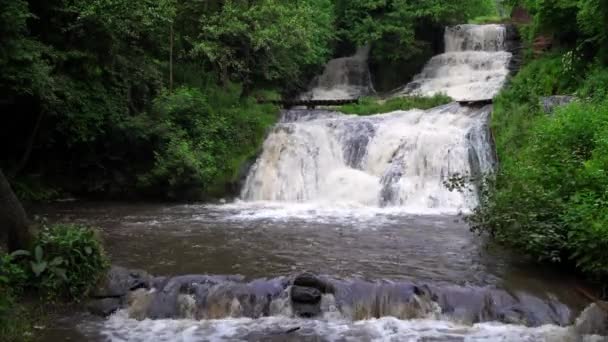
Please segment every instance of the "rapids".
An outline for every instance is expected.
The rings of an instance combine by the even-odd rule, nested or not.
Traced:
[[[45,331],[48,340],[127,341],[551,341],[559,342],[606,341],[605,337],[594,335],[606,322],[598,322],[599,310],[573,289],[582,284],[550,270],[539,270],[522,257],[484,244],[484,239],[471,233],[457,213],[468,212],[479,203],[475,183],[465,192],[449,192],[444,183],[453,175],[475,176],[493,171],[495,163],[488,126],[491,105],[464,106],[457,102],[436,108],[357,117],[327,110],[284,110],[281,121],[269,132],[262,151],[245,180],[240,197],[231,203],[178,205],[119,203],[61,203],[38,208],[37,213],[52,222],[73,222],[99,226],[113,263],[154,273],[121,298],[122,309],[103,319],[77,313],[64,315]],[[505,28],[500,25],[462,25],[445,29],[446,53],[432,58],[421,73],[397,95],[446,94],[461,102],[491,99],[505,83],[511,54],[505,51]],[[303,98],[351,98],[373,93],[367,62],[369,48],[362,48],[353,56],[330,61]],[[303,271],[313,271],[323,290],[296,282]]]
[[[492,99],[496,95],[503,85],[509,72],[509,63],[512,57],[510,52],[505,51],[506,28],[501,25],[459,25],[454,27],[447,28],[445,32],[445,53],[433,57],[427,64],[419,75],[415,76],[414,80],[408,84],[401,90],[400,94],[430,96],[438,94],[445,94],[458,101],[479,101]]]

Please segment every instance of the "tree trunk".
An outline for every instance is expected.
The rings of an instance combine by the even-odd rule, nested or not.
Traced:
[[[173,93],[173,60],[174,40],[174,28],[173,21],[170,26],[170,51],[169,72],[169,89],[170,93]]]
[[[20,173],[24,169],[28,162],[36,140],[36,138],[40,129],[41,123],[45,115],[45,111],[41,110],[38,115],[33,130],[28,138],[26,148],[20,160],[15,168],[11,174],[16,175]]]
[[[23,207],[15,195],[1,169],[0,170],[0,228],[7,237],[7,242],[8,250],[12,251],[20,249],[29,249],[33,242],[35,235],[33,227],[31,227]]]

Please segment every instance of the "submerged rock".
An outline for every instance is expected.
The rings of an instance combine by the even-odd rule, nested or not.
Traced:
[[[321,301],[322,293],[317,289],[310,287],[306,287],[294,285],[291,289],[291,300],[294,302],[301,303],[316,304]]]
[[[88,302],[86,306],[89,312],[95,315],[104,317],[108,316],[117,311],[123,307],[123,300],[120,298],[105,298],[101,299],[95,299]]]
[[[334,293],[335,289],[333,285],[329,282],[322,279],[310,273],[302,273],[295,278],[293,282],[294,285],[299,286],[314,288],[318,290],[322,293]]]
[[[118,266],[112,266],[100,283],[98,287],[93,290],[92,296],[97,298],[120,297],[126,296],[131,291],[140,288],[150,288],[152,277],[144,271],[140,270],[131,270]]]
[[[608,336],[608,311],[604,308],[600,307],[597,303],[593,303],[584,310],[576,321],[574,329],[579,335],[595,335]],[[603,306],[607,306],[608,304],[604,302]]]

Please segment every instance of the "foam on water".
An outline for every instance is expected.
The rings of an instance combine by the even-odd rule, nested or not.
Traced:
[[[473,175],[490,171],[494,163],[487,128],[487,121],[490,107],[477,108],[465,107],[455,103],[425,111],[415,110],[363,117],[333,113],[320,113],[314,118],[289,114],[291,120],[278,124],[265,142],[263,151],[248,176],[240,198],[247,202],[261,202],[267,204],[258,206],[280,216],[277,207],[267,206],[268,202],[281,203],[284,211],[294,213],[310,211],[314,206],[314,214],[345,214],[344,209],[355,209],[359,212],[376,214],[388,207],[390,212],[433,214],[467,212],[478,204],[475,191],[453,192],[446,189],[445,182],[453,175]]]
[[[126,311],[120,311],[112,316],[103,324],[102,333],[109,341],[231,341],[431,341],[459,341],[492,342],[501,341],[534,342],[538,341],[555,342],[595,342],[606,341],[600,336],[578,336],[572,328],[548,325],[534,328],[496,323],[484,323],[472,325],[463,325],[447,321],[425,319],[401,320],[390,317],[361,321],[353,321],[330,319],[307,320],[276,316],[258,319],[233,318],[229,319],[200,321],[188,320],[147,320],[139,321],[128,318]]]
[[[509,72],[508,65],[513,55],[505,50],[506,28],[502,25],[459,25],[446,28],[444,41],[445,40],[446,53],[434,57],[430,60],[419,75],[415,76],[413,81],[407,85],[399,94],[404,95],[432,96],[438,94],[445,94],[458,101],[476,101],[492,99],[502,87]]]
[[[371,81],[371,77],[368,65],[369,45],[358,49],[356,53],[352,56],[339,58],[331,60],[326,64],[323,74],[315,79],[309,91],[301,95],[301,99],[327,100],[344,99],[352,99],[371,94],[375,92]]]

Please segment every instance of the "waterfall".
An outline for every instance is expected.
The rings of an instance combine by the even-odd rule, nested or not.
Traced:
[[[242,193],[242,198],[247,201],[321,202],[386,207],[405,207],[416,210],[434,209],[443,211],[450,210],[468,210],[476,205],[476,195],[471,192],[451,192],[442,184],[450,176],[456,174],[472,174],[491,170],[493,162],[486,124],[490,107],[476,108],[463,107],[455,103],[426,111],[416,110],[364,117],[352,116],[331,112],[317,111],[313,117],[305,110],[289,111],[284,116],[284,121],[276,126],[265,142],[262,154],[251,170]],[[295,112],[303,113],[299,117]]]
[[[368,63],[368,59],[370,48],[369,46],[365,46],[358,49],[356,53],[352,56],[339,58],[331,60],[326,64],[323,74],[314,79],[311,90],[300,96],[304,99],[313,99],[317,100],[334,99],[351,99],[374,93]]]
[[[327,206],[357,206],[395,208],[418,213],[468,211],[477,206],[477,195],[474,191],[450,192],[444,184],[453,175],[477,175],[491,171],[494,163],[487,125],[491,106],[463,106],[455,103],[427,110],[396,111],[391,113],[368,116],[353,116],[325,110],[285,110],[281,121],[269,135],[263,146],[263,152],[251,169],[241,193],[241,199],[248,202],[269,201],[284,203],[315,203]],[[491,98],[500,88],[505,80],[510,54],[504,51],[505,41],[505,28],[498,25],[463,25],[445,29],[446,53],[432,58],[416,80],[405,87],[404,94],[428,95],[446,93],[458,100],[478,100]],[[325,95],[341,91],[345,82],[335,80],[344,73],[342,61],[336,71],[332,60],[317,85],[337,85],[337,88],[317,93]]]
[[[492,99],[496,95],[503,85],[509,72],[508,67],[512,54],[505,50],[506,28],[502,25],[460,25],[446,28],[444,37],[445,41],[446,52],[432,58],[424,68],[422,72],[414,77],[413,81],[406,85],[400,93],[402,95],[409,95],[430,96],[438,94],[445,94],[458,101],[476,101]]]

